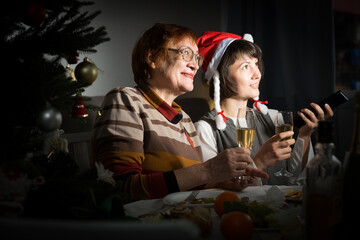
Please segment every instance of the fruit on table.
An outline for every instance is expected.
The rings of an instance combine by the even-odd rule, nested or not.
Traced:
[[[253,232],[253,223],[249,215],[245,213],[237,211],[232,211],[234,212],[225,213],[221,219],[220,226],[220,230],[225,239],[230,240],[234,239],[241,240],[246,240],[251,239]]]
[[[241,201],[239,197],[238,197],[236,193],[229,191],[224,191],[217,196],[214,202],[214,209],[217,214],[221,217],[225,212],[224,206],[224,202],[228,201],[228,202],[232,203],[235,201]]]

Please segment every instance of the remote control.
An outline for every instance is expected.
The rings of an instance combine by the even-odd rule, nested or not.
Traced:
[[[337,106],[338,106],[348,101],[349,100],[347,96],[341,91],[340,90],[338,91],[319,102],[317,103],[325,112],[324,106],[326,103],[329,104],[333,111]],[[294,126],[296,126],[298,128],[302,127],[305,123],[300,116],[296,114],[296,115],[294,118]],[[316,113],[316,112],[313,108],[309,108],[312,112]]]

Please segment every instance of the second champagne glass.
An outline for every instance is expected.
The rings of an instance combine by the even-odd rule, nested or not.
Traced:
[[[279,111],[277,114],[275,124],[276,130],[276,134],[278,134],[282,132],[291,131],[293,131],[293,113],[290,111]],[[283,168],[279,171],[274,173],[275,176],[280,177],[292,177],[293,175],[292,173],[287,171],[287,170]],[[291,137],[289,137],[287,138],[282,139],[279,141],[285,141],[283,140],[291,139]]]

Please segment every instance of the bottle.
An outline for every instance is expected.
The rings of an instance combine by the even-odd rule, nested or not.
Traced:
[[[317,140],[315,147],[315,157],[307,164],[306,171],[307,176],[306,180],[305,199],[305,213],[306,235],[306,239],[325,239],[329,240],[334,239],[339,235],[337,227],[340,225],[341,221],[342,178],[342,163],[338,160],[334,154],[333,133],[333,123],[329,121],[319,121],[318,125]]]
[[[355,95],[355,109],[354,128],[352,141],[349,154],[344,163],[344,183],[343,187],[344,191],[344,235],[347,237],[343,239],[350,239],[358,233],[359,223],[358,225],[358,220],[360,212],[360,199],[359,195],[360,181],[360,173],[359,175],[360,167],[360,90]]]

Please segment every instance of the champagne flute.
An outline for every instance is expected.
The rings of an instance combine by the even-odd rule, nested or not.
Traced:
[[[246,148],[251,149],[254,141],[255,133],[256,129],[255,120],[255,113],[253,109],[251,108],[245,107],[243,108],[239,108],[238,110],[236,122],[236,135],[238,146]],[[252,178],[249,176],[241,176],[236,179],[245,180],[249,180]]]
[[[246,108],[239,108],[238,110],[236,124],[236,134],[238,146],[246,148],[251,149],[252,146],[254,141],[256,127],[255,124],[255,114],[253,109],[245,107]]]
[[[276,130],[276,134],[278,134],[282,132],[291,131],[293,131],[293,113],[290,111],[279,111],[277,114],[275,124]],[[282,167],[279,171],[274,173],[275,176],[280,177],[292,177],[293,175],[292,173],[283,168]],[[290,139],[293,137],[287,137],[282,139],[279,141],[284,141],[288,139]]]

